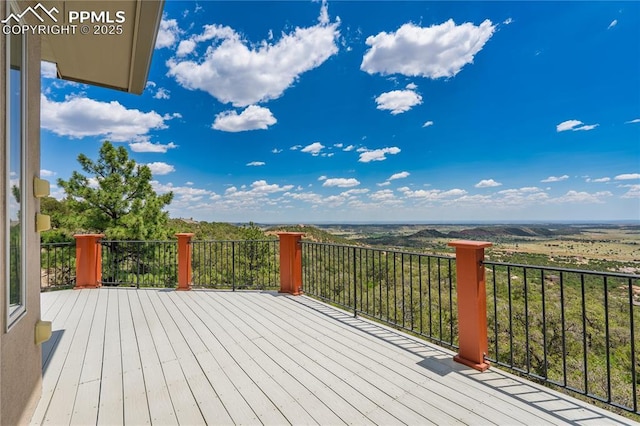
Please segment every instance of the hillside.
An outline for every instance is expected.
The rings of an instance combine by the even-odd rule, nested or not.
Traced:
[[[173,229],[174,233],[194,233],[194,239],[199,240],[239,240],[243,239],[242,231],[242,227],[228,223],[216,222],[200,222],[184,219],[169,219],[169,226]]]
[[[288,225],[268,226],[256,224],[236,224],[217,222],[199,222],[187,219],[170,219],[169,224],[172,229],[176,232],[183,232],[194,233],[194,240],[241,240],[246,239],[246,231],[248,227],[253,227],[261,230],[264,234],[264,239],[276,239],[278,232],[300,232],[304,234],[303,240],[317,242],[341,244],[353,244],[355,242],[339,236],[334,235],[315,226],[303,225]]]
[[[303,240],[326,243],[343,244],[350,245],[357,244],[357,242],[338,236],[314,226],[306,225],[277,225],[279,226],[270,227],[265,230],[265,234],[276,236],[278,232],[299,232],[304,233]]]
[[[371,245],[381,246],[422,248],[439,245],[437,241],[443,239],[450,240],[457,239],[484,240],[496,243],[501,242],[513,242],[552,238],[554,237],[581,234],[581,229],[566,227],[551,228],[523,226],[480,226],[458,230],[452,230],[448,232],[444,232],[431,228],[424,229],[409,235],[400,236],[396,235],[386,235],[362,238],[357,241]]]

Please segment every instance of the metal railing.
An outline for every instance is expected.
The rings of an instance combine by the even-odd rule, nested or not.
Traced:
[[[458,341],[457,304],[455,281],[455,259],[450,257],[313,242],[302,242],[303,291],[307,294],[351,311],[356,315],[361,314],[418,335],[448,347],[457,347]]]
[[[640,276],[507,263],[484,262],[487,285],[487,305],[489,348],[488,360],[529,377],[567,389],[590,398],[627,411],[638,413],[638,373],[640,359],[636,342],[640,335],[640,315],[635,311],[640,303],[637,292],[640,284]]]
[[[102,247],[102,284],[108,286],[163,287],[175,287],[177,283],[177,241],[132,241],[102,240],[100,243]]]
[[[279,247],[278,240],[245,240],[243,241],[192,241],[192,281],[194,287],[225,289],[274,289],[279,287]]]
[[[71,288],[75,285],[76,275],[76,247],[75,242],[70,242],[66,243],[41,243],[41,279],[40,284],[42,292],[43,291],[61,288]]]

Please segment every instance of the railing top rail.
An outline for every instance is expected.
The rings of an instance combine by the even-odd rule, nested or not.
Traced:
[[[301,243],[308,245],[317,245],[324,246],[341,247],[354,248],[362,250],[366,250],[380,252],[387,252],[399,254],[403,254],[419,256],[426,256],[435,258],[448,259],[455,260],[455,256],[443,255],[439,254],[427,253],[423,253],[407,251],[393,249],[379,248],[361,246],[341,244],[335,243],[330,243],[307,241],[302,240]]]
[[[191,242],[194,243],[230,243],[243,242],[241,243],[250,242],[262,242],[275,243],[279,241],[278,239],[266,239],[254,240],[250,239],[242,240],[202,240],[192,239]]]
[[[592,275],[607,276],[628,279],[640,279],[640,275],[634,274],[628,274],[612,272],[587,270],[568,268],[549,266],[535,265],[489,261],[483,261],[482,264],[486,266],[494,265],[496,266],[519,267],[530,269],[572,273],[579,273],[587,275]]]
[[[178,239],[168,240],[118,240],[104,239],[104,238],[99,240],[99,242],[104,243],[176,243]]]
[[[44,243],[40,243],[41,247],[58,246],[75,246],[75,241],[70,241],[72,242],[64,242]]]

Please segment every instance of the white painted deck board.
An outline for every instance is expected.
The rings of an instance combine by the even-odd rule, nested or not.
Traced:
[[[150,424],[151,422],[146,393],[145,383],[132,316],[131,307],[129,299],[130,290],[125,290],[119,291],[110,289],[101,291],[115,292],[118,297],[118,308],[122,356],[121,357],[123,392],[123,418],[125,424]]]
[[[132,318],[138,346],[148,405],[152,424],[176,424],[177,420],[160,361],[159,354],[156,347],[146,318],[142,308],[140,298],[145,292],[130,291],[129,294],[129,301],[131,308]]]
[[[219,360],[225,355],[220,350],[219,346],[215,345],[213,339],[209,337],[210,333],[206,327],[190,309],[184,296],[177,292],[170,295],[180,317],[176,322],[181,324],[181,330],[189,335],[187,340],[192,350],[207,379],[211,384],[233,423],[240,425],[251,425],[259,423],[258,417],[253,409],[245,399],[242,394],[228,375],[230,372],[224,370]]]
[[[305,297],[291,297],[268,292],[166,291],[105,288],[97,290],[67,290],[42,294],[42,319],[53,321],[54,339],[43,347],[43,394],[31,423],[36,424],[279,424],[585,424],[634,424],[631,421],[493,368],[481,374],[453,362],[449,351],[346,313]]]
[[[60,375],[55,385],[55,390],[51,396],[50,407],[47,413],[47,420],[52,424],[68,424],[73,414],[75,398],[78,390],[79,381],[86,351],[98,294],[94,292],[93,294],[79,295],[79,301],[83,304],[81,309],[78,305],[68,318],[66,322],[73,321],[77,323],[72,334],[64,334],[60,341],[60,345],[56,350],[53,361],[58,361],[55,366],[51,364],[48,368],[60,367],[66,373]]]
[[[431,414],[439,408],[453,405],[464,405],[473,412],[467,415],[456,415],[467,423],[489,422],[493,421],[504,424],[521,420],[504,414],[489,405],[478,401],[485,396],[481,394],[474,395],[472,389],[467,393],[461,395],[457,385],[441,386],[448,381],[445,377],[437,382],[425,374],[427,370],[417,365],[422,359],[417,355],[405,352],[398,353],[397,349],[384,345],[371,344],[366,338],[366,334],[336,326],[337,322],[315,332],[321,332],[328,337],[327,341],[342,344],[343,350],[338,346],[332,347],[349,357],[350,363],[354,364],[358,360],[366,360],[362,366],[353,368],[359,368],[358,375],[375,381],[370,365],[374,365],[375,375],[379,375],[389,382],[384,387],[387,393],[393,392],[393,398],[399,398],[407,392],[413,392],[414,398],[405,398],[401,401],[413,409],[420,411],[426,406],[432,405]],[[440,421],[449,421],[446,417]],[[315,324],[314,320],[308,324]],[[347,318],[349,322],[355,321]]]
[[[188,390],[192,396],[186,403],[196,402],[200,417],[188,423],[193,423],[200,420],[205,423],[229,424],[233,423],[224,406],[203,371],[182,332],[186,327],[180,328],[176,323],[174,317],[170,315],[170,310],[174,312],[177,308],[165,293],[147,292],[153,302],[159,319],[163,325],[176,356],[180,367],[188,386]],[[177,415],[181,422],[188,408],[174,400]],[[173,397],[175,388],[170,388],[170,393]],[[187,388],[180,391],[187,392]],[[181,394],[181,399],[186,396]]]
[[[235,372],[231,379],[246,401],[251,401],[252,408],[262,423],[275,425],[288,423],[286,419],[277,406],[255,380],[255,375],[259,373],[259,368],[252,363],[246,355],[228,335],[226,331],[219,325],[211,314],[218,314],[205,309],[200,303],[202,298],[195,293],[183,295],[190,300],[188,305],[194,313],[206,326],[211,336],[210,342],[214,342],[220,365],[225,372]]]
[[[123,393],[122,354],[120,326],[119,303],[118,293],[111,291],[104,291],[107,297],[107,302],[104,338],[101,377],[101,393],[100,398],[97,425],[108,425],[119,424],[124,421],[124,398]]]
[[[302,381],[288,371],[294,366],[300,367],[290,358],[283,355],[292,349],[280,346],[279,350],[273,351],[265,347],[274,336],[270,330],[253,321],[247,321],[248,315],[241,307],[219,299],[217,307],[225,316],[236,315],[234,323],[244,338],[238,343],[247,353],[251,353],[255,361],[278,383],[284,388],[291,397],[303,407],[316,422],[335,425],[345,423],[331,408],[331,403],[326,403],[310,389],[329,389],[303,369],[296,369],[296,374],[301,376]],[[351,420],[363,422],[364,418],[357,416]],[[336,398],[332,398],[332,402],[336,403]],[[254,337],[256,334],[261,337]]]

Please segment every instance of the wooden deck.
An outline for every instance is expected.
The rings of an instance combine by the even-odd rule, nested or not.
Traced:
[[[582,424],[587,425],[630,424],[634,422],[493,368],[482,374],[453,362],[451,352],[366,320],[358,319],[305,296],[295,297],[269,292],[251,292],[146,290],[106,288],[95,290],[66,290],[42,294],[42,319],[53,321],[53,337],[43,345],[43,391],[32,424],[131,424],[243,424],[298,425],[307,424],[408,425],[437,424]]]

